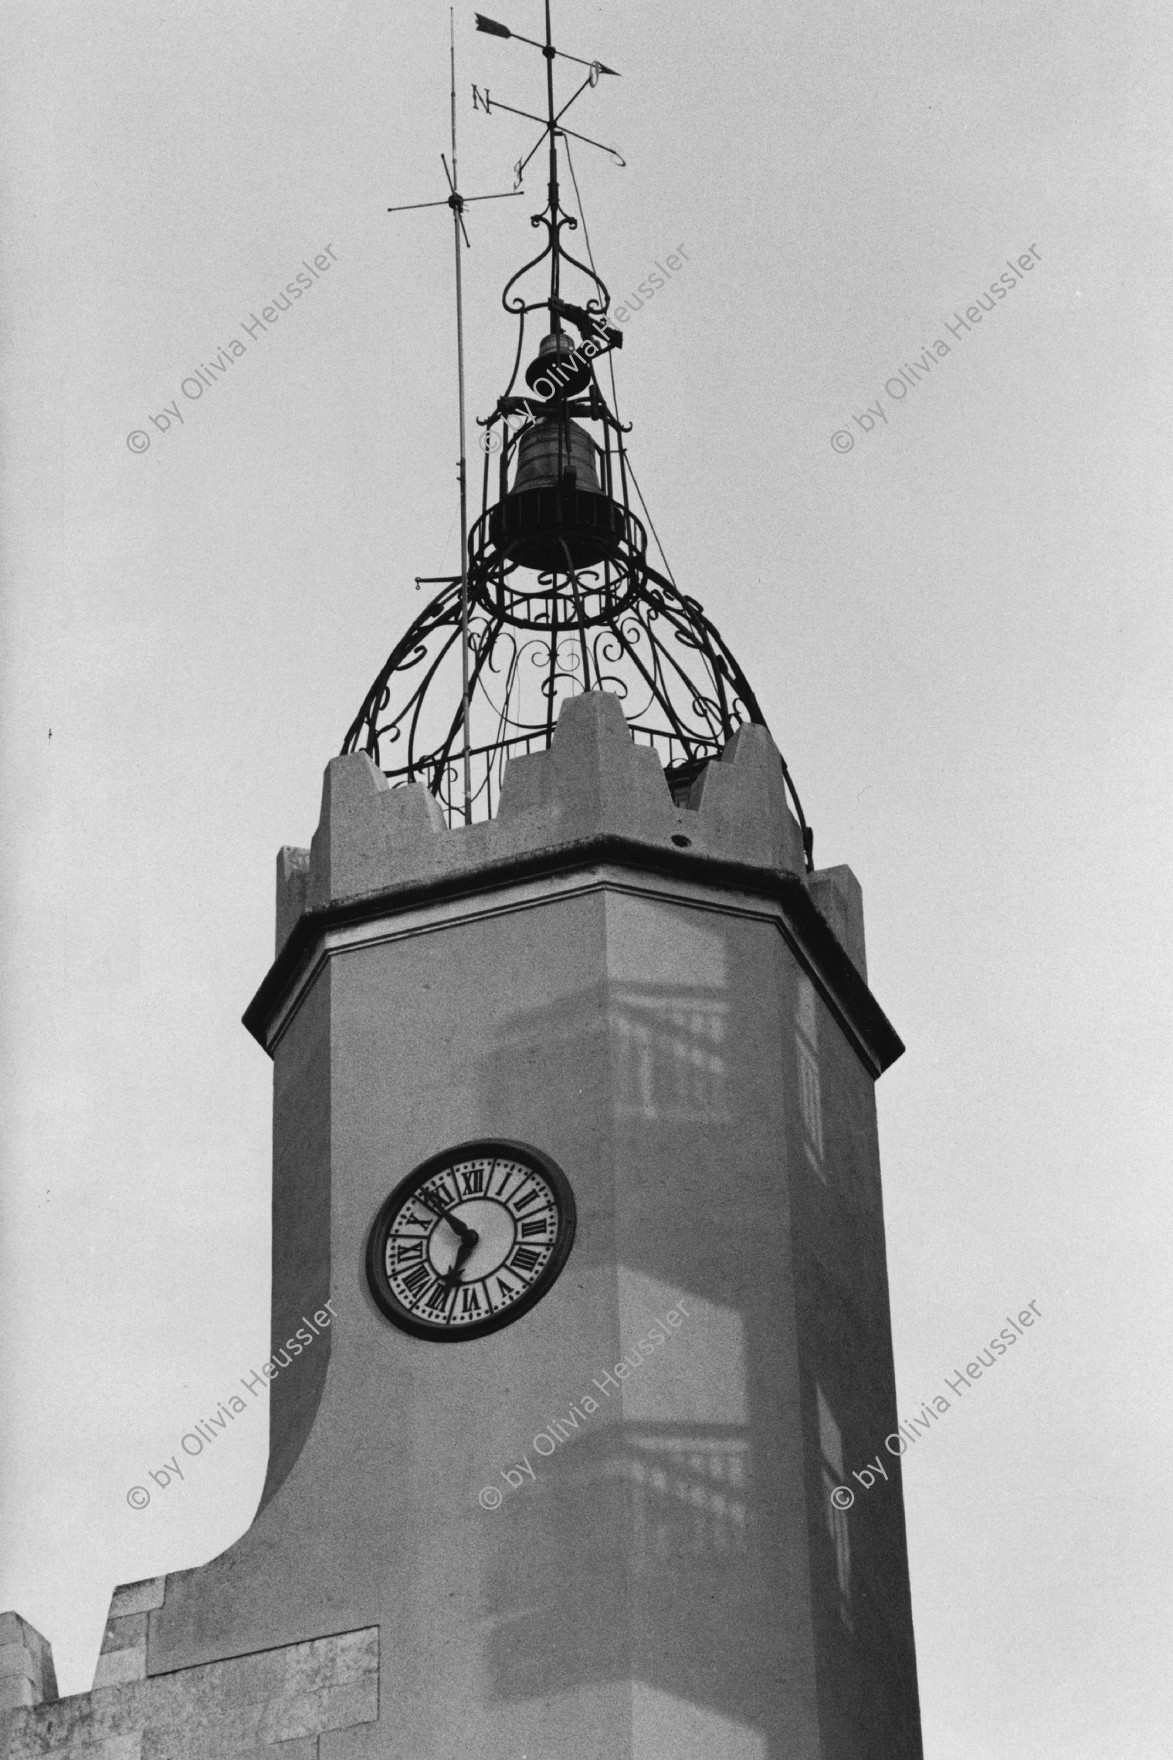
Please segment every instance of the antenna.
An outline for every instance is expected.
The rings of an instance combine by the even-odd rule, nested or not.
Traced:
[[[470,246],[463,219],[463,210],[467,202],[504,198],[522,193],[519,189],[467,198],[460,193],[458,184],[454,27],[454,12],[450,7],[450,88],[451,170],[443,153],[441,159],[449,189],[449,196],[441,200],[398,205],[387,209],[389,213],[445,206],[453,212],[454,233],[458,392],[459,450],[458,473],[460,516],[462,699],[463,789],[465,823],[472,822],[470,702],[467,483],[464,350],[462,288],[462,245]]]

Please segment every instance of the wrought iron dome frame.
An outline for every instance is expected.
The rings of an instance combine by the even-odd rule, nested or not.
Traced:
[[[492,816],[508,758],[550,746],[562,700],[584,690],[604,688],[620,697],[632,735],[658,749],[672,796],[683,804],[697,775],[744,723],[766,725],[760,706],[738,662],[700,604],[648,561],[646,529],[631,506],[632,473],[625,444],[632,425],[622,423],[600,387],[594,362],[623,343],[623,334],[606,323],[611,295],[595,268],[573,257],[562,239],[579,221],[560,206],[557,153],[566,131],[557,126],[547,6],[547,119],[550,167],[546,207],[530,221],[547,234],[541,250],[506,282],[501,304],[519,323],[510,381],[489,417],[478,418],[484,462],[481,512],[469,532],[464,574],[416,579],[440,589],[397,643],[371,686],[343,744],[343,752],[366,751],[394,784],[423,781],[440,803],[449,823]],[[530,317],[548,312],[550,329],[524,376],[530,396],[518,389]],[[535,487],[518,488],[518,468],[537,441],[545,448],[545,473]],[[783,776],[810,865],[811,839],[796,789],[783,759]],[[539,298],[524,298],[518,284],[549,262],[549,287]],[[561,298],[564,268],[585,279],[587,296],[576,304]],[[461,798],[465,750],[472,782]],[[601,441],[587,440],[583,422],[601,431]],[[590,446],[597,488],[583,457]],[[604,70],[595,63],[580,92]],[[571,348],[567,322],[580,333]]]

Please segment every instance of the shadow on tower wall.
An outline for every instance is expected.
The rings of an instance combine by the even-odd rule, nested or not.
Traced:
[[[567,1388],[567,1404],[592,1394],[598,1404],[545,1458],[528,1452],[534,1475],[497,1513],[483,1590],[488,1668],[496,1697],[512,1701],[630,1677],[716,1721],[715,1753],[753,1760],[820,1752],[830,1760],[915,1760],[919,1753],[910,1621],[883,1591],[893,1576],[906,1585],[902,1524],[879,1506],[841,1518],[827,1512],[828,1428],[819,1401],[833,1411],[841,1466],[863,1461],[882,1443],[892,1394],[878,1186],[871,1084],[773,928],[678,906],[627,899],[610,923],[609,978],[590,991],[503,1022],[481,1073],[485,1106],[501,1134],[525,1137],[537,1095],[563,1092],[573,1069],[611,1114],[595,1121],[601,1164],[580,1208],[579,1263],[615,1271],[621,1353],[630,1353],[651,1319],[681,1300],[688,1321],[605,1398],[594,1381],[614,1369],[611,1338],[583,1339],[581,1387]],[[885,1336],[875,1343],[877,1254]]]

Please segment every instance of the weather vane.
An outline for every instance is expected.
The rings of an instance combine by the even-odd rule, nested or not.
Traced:
[[[496,100],[495,108],[541,124],[543,131],[533,148],[515,167],[515,189],[519,189],[526,166],[545,140],[550,140],[552,174],[557,176],[553,160],[555,131],[607,152],[622,167],[626,163],[617,150],[565,127],[561,119],[584,91],[596,86],[601,75],[619,77],[615,70],[596,60],[590,62],[555,48],[552,42],[550,3],[545,1],[546,40],[543,44],[517,33],[507,26],[478,13],[475,20],[477,30],[497,37],[522,42],[539,49],[547,61],[547,115],[545,119]],[[553,65],[555,59],[564,59],[588,68],[587,77],[556,114],[554,110]],[[474,109],[482,106],[488,115],[494,107],[487,85],[482,94],[474,83],[472,88]]]

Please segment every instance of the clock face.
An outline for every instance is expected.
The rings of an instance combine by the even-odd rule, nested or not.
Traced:
[[[456,1341],[484,1335],[518,1318],[549,1290],[564,1265],[574,1237],[575,1209],[571,1189],[560,1169],[539,1151],[516,1143],[480,1140],[431,1158],[396,1187],[379,1211],[368,1242],[367,1271],[371,1291],[384,1314],[402,1329],[426,1338]]]

